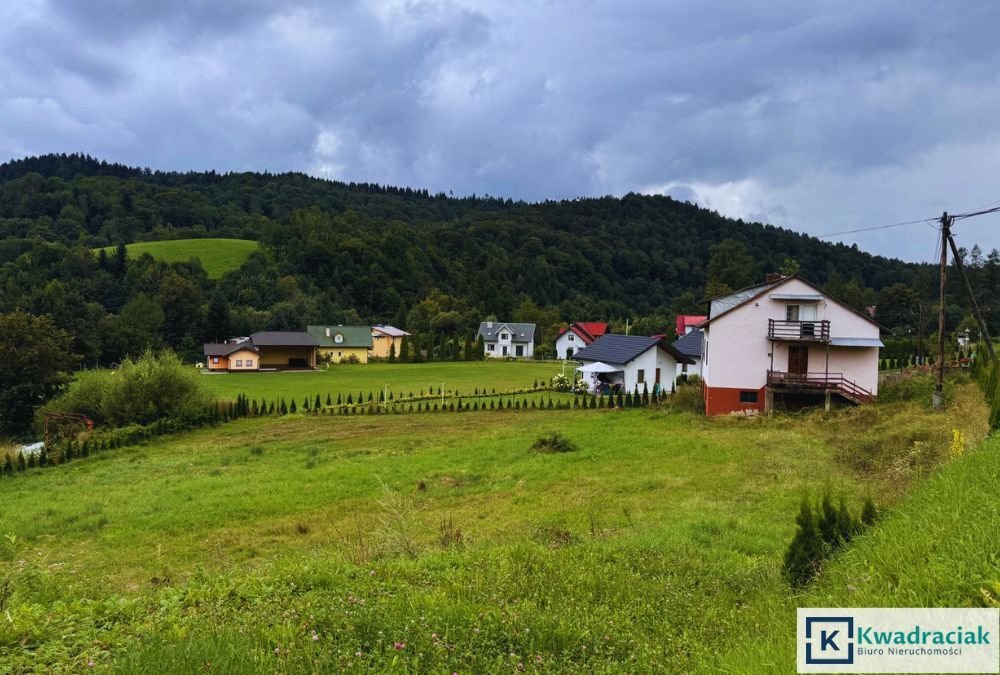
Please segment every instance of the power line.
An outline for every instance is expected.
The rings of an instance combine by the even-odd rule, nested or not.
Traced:
[[[996,207],[983,210],[960,214],[950,217],[954,220],[964,219],[977,216],[984,215],[992,213],[1000,212],[1000,206]]]
[[[861,228],[845,231],[831,233],[820,235],[813,235],[820,239],[835,236],[878,230],[882,230],[923,223],[934,223],[938,219],[927,218],[918,220],[908,221],[884,225]]]

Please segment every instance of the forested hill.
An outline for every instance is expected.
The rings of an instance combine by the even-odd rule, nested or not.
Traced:
[[[897,283],[931,288],[927,269],[767,225],[734,220],[668,197],[639,195],[531,203],[478,195],[458,198],[417,189],[326,181],[301,174],[164,172],[106,163],[82,155],[47,155],[0,164],[0,312],[18,306],[38,311],[46,308],[36,295],[53,278],[82,305],[93,303],[114,316],[139,295],[156,303],[166,279],[202,308],[166,337],[167,342],[190,351],[220,330],[296,327],[312,321],[391,321],[419,331],[465,334],[485,315],[537,321],[546,329],[560,321],[647,317],[650,328],[668,325],[674,312],[700,310],[705,293],[758,281],[767,272],[798,266],[805,276],[834,290],[856,305],[875,303],[875,292]],[[88,258],[84,250],[138,241],[205,237],[255,239],[264,246],[238,269],[216,281],[205,279],[195,265],[133,260],[117,281],[111,262]],[[224,305],[229,325],[209,326]]]

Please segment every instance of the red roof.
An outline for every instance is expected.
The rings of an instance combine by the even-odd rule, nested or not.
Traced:
[[[598,338],[607,333],[609,324],[600,322],[574,322],[567,328],[560,329],[560,335],[564,334],[567,330],[571,330],[583,340],[585,344],[589,344]]]
[[[687,326],[695,326],[707,320],[708,316],[696,315],[678,315],[676,318],[676,332],[679,337],[681,337],[687,333]]]

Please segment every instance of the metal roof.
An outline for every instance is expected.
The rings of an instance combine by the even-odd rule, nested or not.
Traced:
[[[372,330],[379,332],[391,337],[399,337],[408,336],[411,334],[407,332],[390,325],[376,325],[372,326]]]
[[[511,342],[532,342],[534,338],[536,327],[534,323],[524,323],[502,322],[497,321],[491,322],[481,322],[478,334],[484,338],[484,341],[497,341],[497,335],[502,328],[507,328],[512,334]]]
[[[672,343],[673,347],[686,356],[694,358],[701,358],[703,350],[703,331],[699,329],[694,329]]]
[[[316,341],[316,345],[325,348],[339,347],[352,348],[361,348],[372,349],[373,343],[370,326],[317,325],[308,325],[307,330],[308,334]],[[337,342],[337,335],[341,336],[340,342]]]
[[[850,347],[883,347],[885,346],[879,338],[863,337],[832,337],[830,341],[831,346]]]
[[[318,346],[318,340],[306,332],[300,331],[261,331],[251,335],[250,339],[255,347],[266,346],[279,347],[286,346],[294,346],[313,347]]]
[[[651,348],[658,346],[682,363],[693,363],[690,359],[672,346],[652,337],[606,334],[574,354],[572,359],[582,361],[599,361],[609,364],[626,364],[647,351]]]

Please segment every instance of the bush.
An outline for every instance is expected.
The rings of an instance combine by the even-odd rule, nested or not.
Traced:
[[[531,451],[542,453],[559,453],[572,452],[580,449],[574,442],[557,432],[553,432],[545,436],[539,437],[531,447]]]
[[[39,418],[46,411],[80,413],[88,416],[98,425],[112,427],[150,424],[162,419],[191,420],[201,418],[215,401],[213,396],[204,390],[198,373],[185,365],[176,355],[168,351],[156,353],[148,350],[137,359],[126,358],[117,371],[94,371],[81,374],[77,386],[48,404],[40,411]]]
[[[668,404],[672,409],[700,414],[704,414],[704,402],[701,387],[696,385],[688,384],[677,387],[675,392],[668,398]]]

